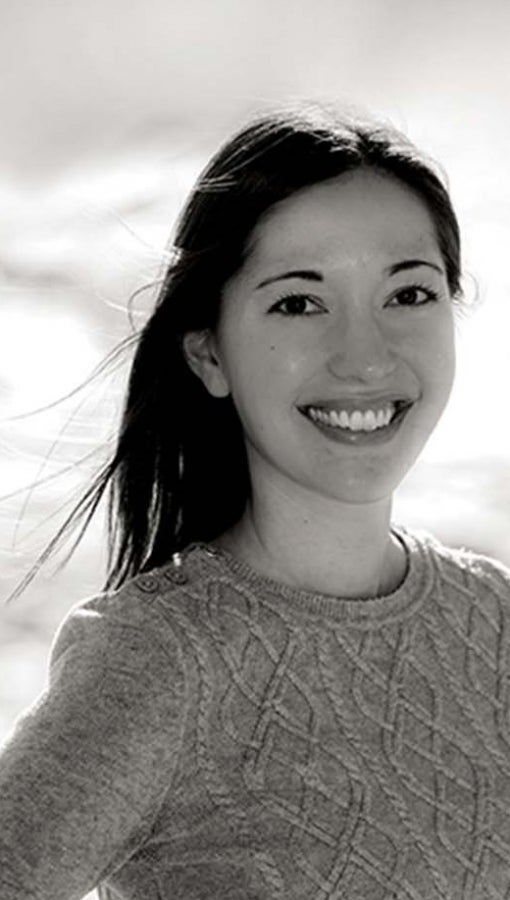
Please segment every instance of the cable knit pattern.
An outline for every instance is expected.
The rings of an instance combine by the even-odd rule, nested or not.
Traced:
[[[116,593],[98,597],[76,606],[61,627],[52,650],[50,687],[17,725],[0,758],[0,900],[77,900],[99,882],[101,900],[497,900],[510,899],[510,754],[509,679],[510,573],[498,562],[466,552],[448,550],[430,537],[399,530],[410,561],[405,581],[394,594],[367,600],[346,600],[293,589],[262,576],[228,553],[197,543],[164,567],[137,578]]]

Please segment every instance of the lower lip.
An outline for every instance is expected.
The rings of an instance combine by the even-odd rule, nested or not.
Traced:
[[[311,419],[303,410],[299,410],[309,423],[315,427],[333,441],[352,446],[370,446],[380,444],[384,444],[390,441],[399,429],[404,419],[411,408],[409,404],[398,411],[392,420],[387,426],[371,431],[351,431],[347,429],[331,426],[319,421]]]

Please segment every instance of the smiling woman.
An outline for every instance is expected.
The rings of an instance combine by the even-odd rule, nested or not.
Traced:
[[[254,228],[246,261],[225,285],[219,322],[213,331],[187,333],[184,343],[189,362],[214,397],[231,396],[245,435],[251,486],[250,503],[240,521],[216,542],[256,562],[258,568],[290,583],[333,594],[343,580],[343,595],[364,596],[395,585],[405,565],[401,544],[389,535],[384,548],[378,539],[382,522],[388,522],[392,494],[414,461],[444,409],[453,381],[453,306],[432,217],[420,199],[406,185],[370,169],[359,169],[302,189],[276,204]],[[361,504],[364,510],[363,541],[359,540]],[[355,506],[357,528],[353,528],[351,506]],[[338,546],[343,547],[343,560],[338,559]]]
[[[154,313],[139,337],[116,452],[74,515],[93,510],[106,489],[111,490],[111,561],[105,593],[76,607],[63,623],[52,650],[50,687],[14,730],[0,758],[0,883],[3,899],[76,900],[97,884],[102,898],[258,898],[262,900],[339,897],[504,897],[510,892],[510,748],[504,686],[509,683],[510,657],[502,637],[510,622],[510,573],[492,559],[450,549],[391,520],[393,494],[426,443],[448,400],[454,376],[454,320],[462,305],[459,231],[448,193],[432,165],[396,130],[315,110],[262,116],[229,140],[203,172],[182,214],[176,236],[175,261],[167,273]]]

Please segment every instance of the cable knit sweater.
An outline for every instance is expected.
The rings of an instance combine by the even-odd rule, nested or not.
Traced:
[[[77,900],[99,883],[103,900],[457,900],[510,898],[510,573],[494,560],[445,548],[427,536],[398,531],[409,552],[405,582],[392,594],[367,600],[346,600],[286,587],[260,575],[228,553],[196,543],[164,567],[138,577],[114,594],[97,597],[75,607],[61,626],[53,647],[49,688],[18,722],[0,757],[0,900]]]

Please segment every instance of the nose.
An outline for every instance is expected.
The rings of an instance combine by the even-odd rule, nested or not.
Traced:
[[[398,359],[395,349],[387,336],[371,315],[359,315],[343,319],[338,328],[332,329],[329,338],[331,342],[328,367],[332,374],[347,381],[351,379],[371,383],[382,381],[393,373],[397,367]]]

